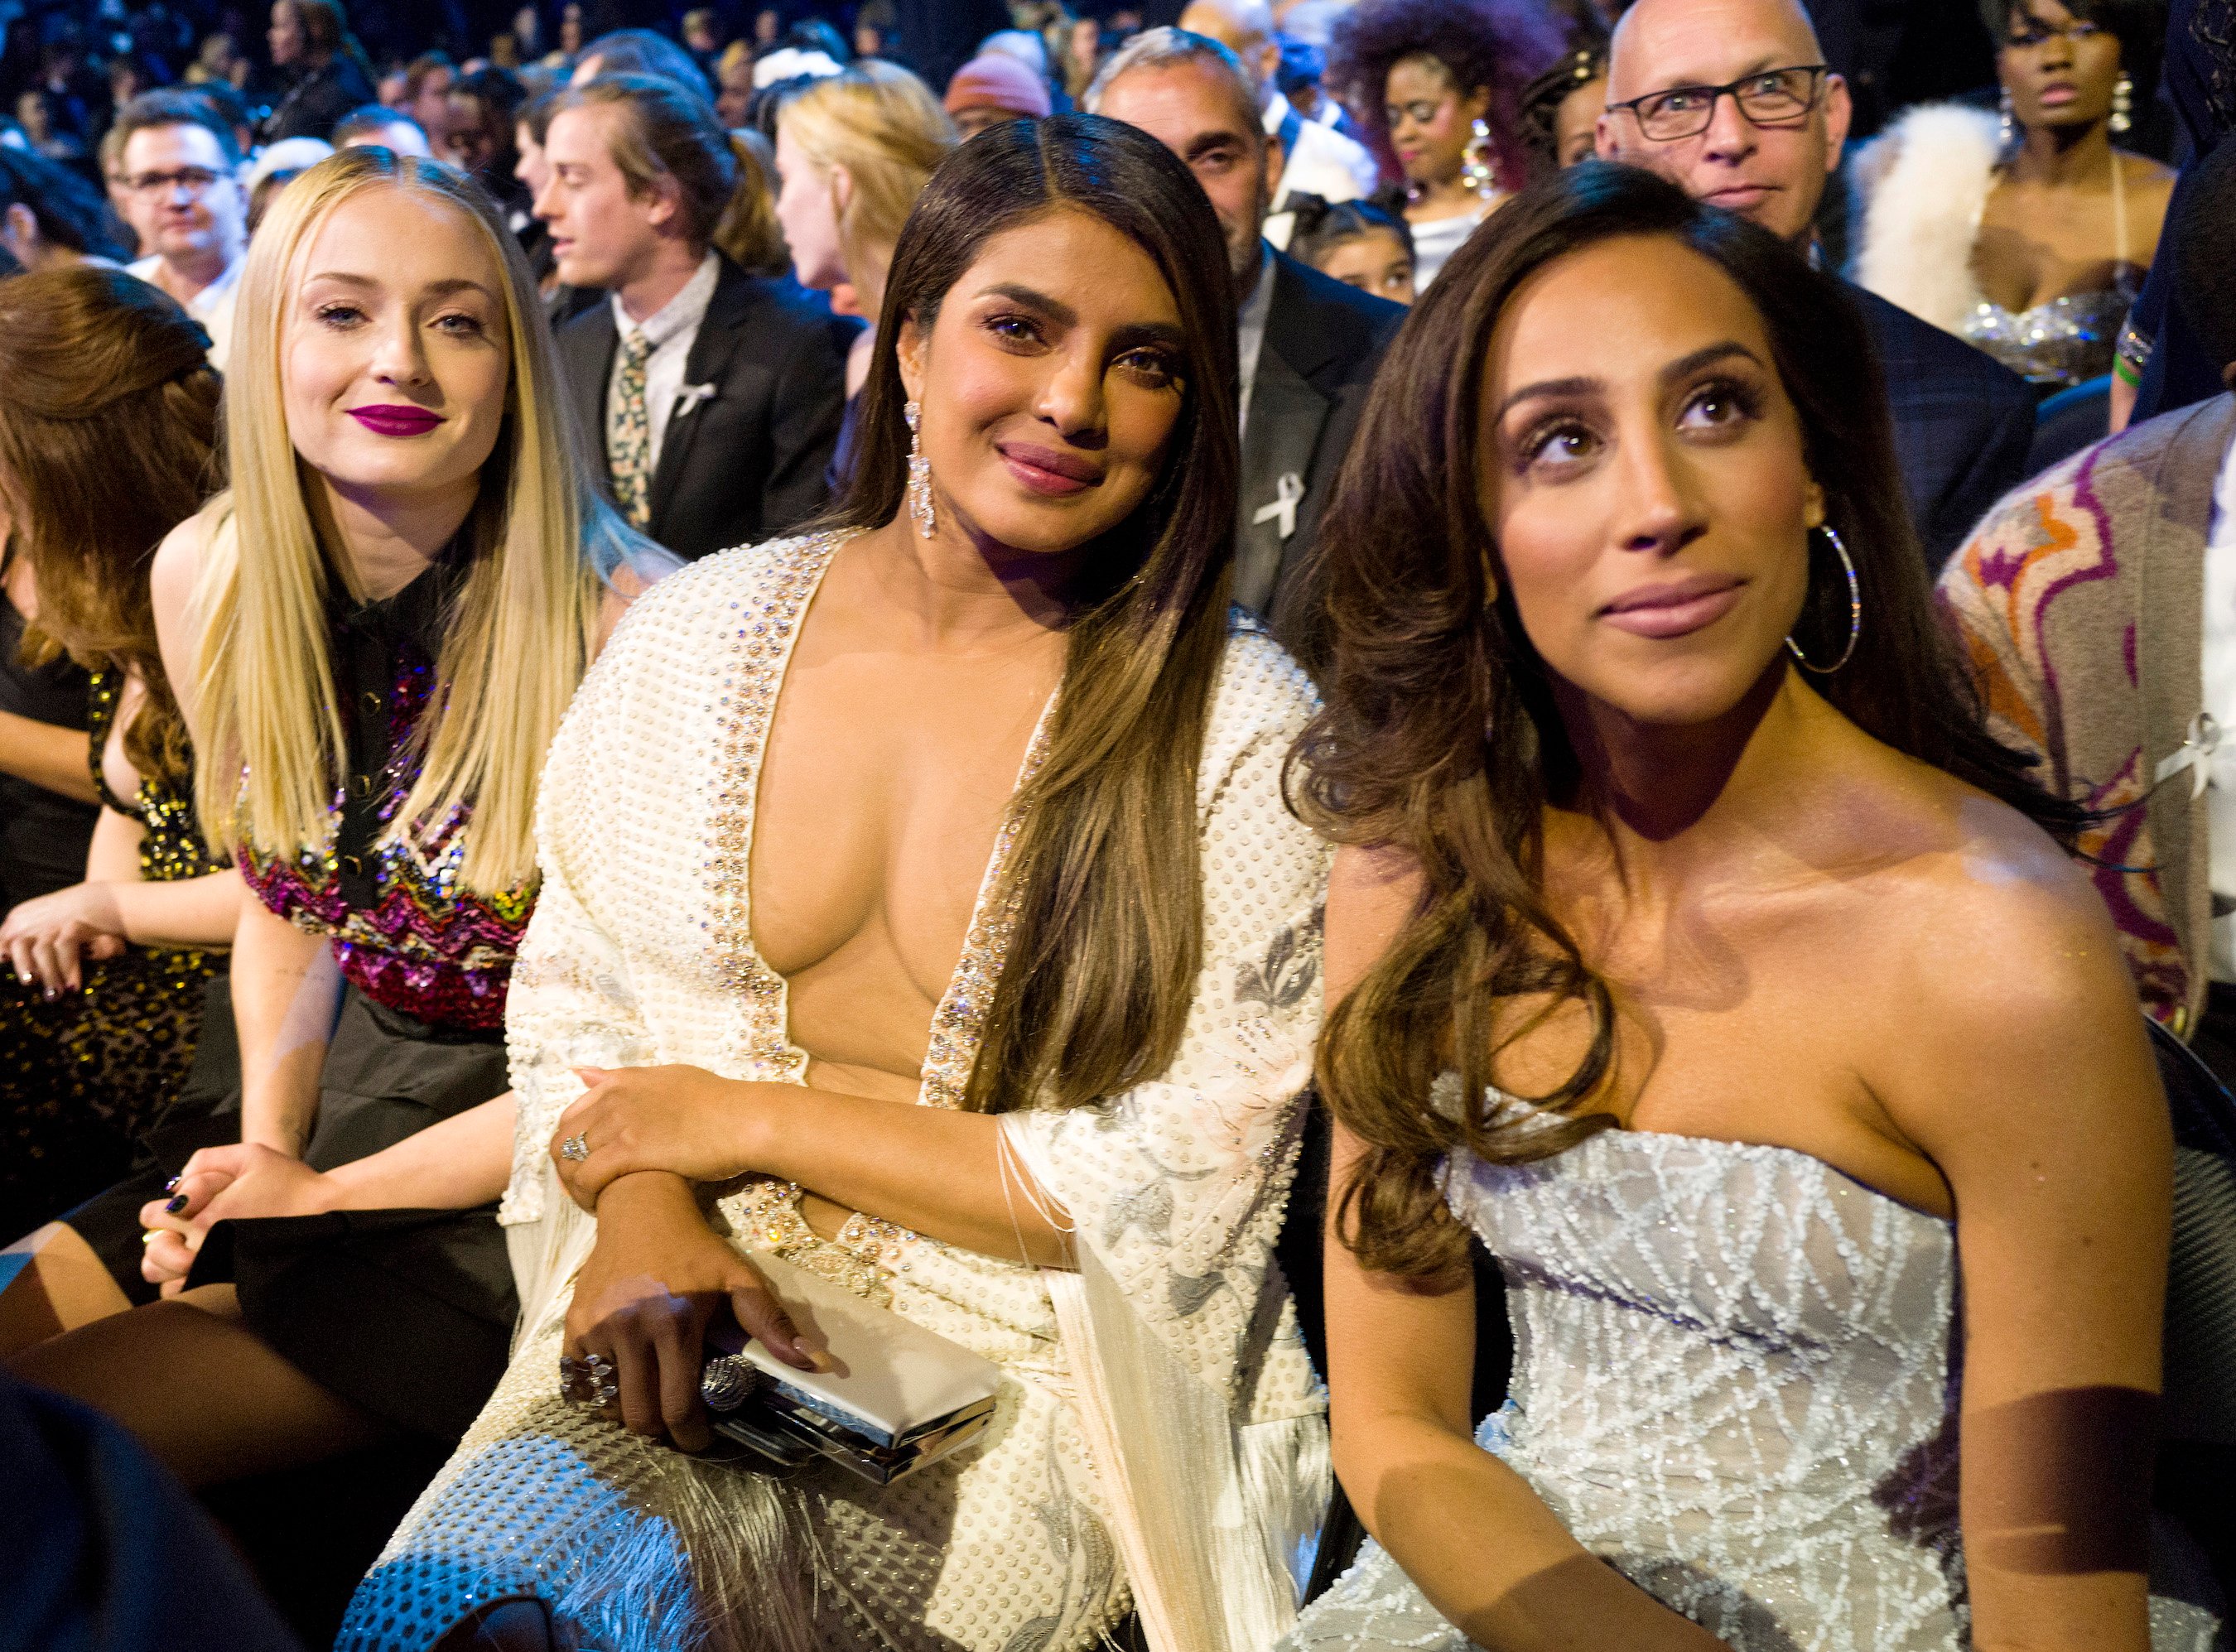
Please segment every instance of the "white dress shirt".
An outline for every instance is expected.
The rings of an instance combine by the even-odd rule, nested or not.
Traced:
[[[2219,746],[2206,760],[2209,780],[2206,800],[2210,887],[2215,910],[2236,903],[2236,444],[2232,444],[2217,477],[2204,562],[2201,677],[2203,709],[2222,730]],[[2213,981],[2236,984],[2236,912],[2214,918],[2210,925],[2209,971]],[[2176,774],[2164,782],[2170,787],[2192,785],[2187,774]]]
[[[639,324],[624,311],[618,293],[610,296],[615,326],[624,342],[641,332],[652,345],[645,368],[646,403],[648,433],[648,475],[656,472],[667,431],[684,392],[688,357],[719,281],[720,259],[710,250],[684,287],[661,308]],[[622,352],[617,349],[608,385],[608,405],[612,406],[621,367]]]
[[[239,279],[245,264],[245,251],[218,279],[204,287],[182,306],[189,315],[201,324],[212,340],[207,357],[211,365],[221,372],[226,371]],[[161,254],[152,254],[126,266],[126,273],[155,286]]]
[[[1239,310],[1238,354],[1240,429],[1246,430],[1255,375],[1262,348],[1276,273],[1276,262],[1272,253],[1261,248],[1258,276]]]
[[[1275,91],[1264,113],[1264,128],[1269,136],[1287,135],[1284,166],[1265,227],[1266,239],[1276,247],[1286,251],[1293,228],[1293,214],[1287,201],[1292,192],[1312,194],[1332,201],[1361,199],[1371,194],[1378,182],[1378,169],[1367,149],[1338,130],[1302,118],[1281,93]]]

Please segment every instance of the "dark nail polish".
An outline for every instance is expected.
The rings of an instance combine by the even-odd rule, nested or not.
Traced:
[[[187,1195],[181,1193],[168,1200],[164,1208],[167,1213],[174,1214],[183,1210],[188,1201]]]

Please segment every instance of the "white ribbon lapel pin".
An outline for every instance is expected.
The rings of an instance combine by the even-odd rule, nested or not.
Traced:
[[[2154,785],[2162,783],[2187,768],[2193,775],[2193,800],[2203,793],[2209,780],[2209,760],[2217,750],[2221,736],[2220,727],[2209,713],[2200,710],[2190,723],[2181,747],[2159,762],[2154,772]]]
[[[1275,499],[1254,511],[1252,520],[1254,526],[1276,520],[1278,537],[1284,542],[1295,532],[1298,509],[1304,497],[1305,490],[1301,477],[1295,471],[1281,474],[1277,483]]]
[[[685,384],[678,392],[678,400],[670,417],[681,418],[688,414],[702,403],[714,398],[716,393],[716,385],[711,382],[701,384]]]

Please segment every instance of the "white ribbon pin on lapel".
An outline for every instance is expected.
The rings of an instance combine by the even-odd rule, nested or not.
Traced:
[[[716,392],[716,385],[711,382],[695,385],[685,384],[680,390],[677,402],[671,417],[681,418],[688,414],[702,403],[714,398]]]
[[[1253,526],[1278,519],[1278,537],[1284,541],[1295,532],[1297,511],[1305,491],[1299,473],[1292,471],[1282,474],[1278,480],[1275,500],[1256,510],[1252,519]]]
[[[2219,724],[2208,713],[2201,710],[2193,719],[2180,748],[2159,762],[2154,772],[2154,785],[2161,783],[2187,768],[2193,774],[2193,800],[2203,794],[2209,780],[2209,760],[2217,750],[2222,734]]]

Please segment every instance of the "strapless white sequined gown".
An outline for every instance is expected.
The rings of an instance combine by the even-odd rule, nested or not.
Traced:
[[[1743,1652],[1940,1652],[1969,1645],[1956,1510],[1956,1258],[1952,1225],[1902,1205],[1793,1150],[1649,1133],[1607,1131],[1552,1159],[1513,1167],[1459,1162],[1447,1173],[1449,1202],[1502,1261],[1516,1350],[1509,1405],[1483,1423],[1477,1440],[1525,1477],[1581,1543],[1656,1596]],[[1436,1611],[1387,1554],[1371,1542],[1352,1570],[1305,1614],[1284,1652],[1461,1652],[1470,1642]],[[2212,1623],[2189,1609],[2154,1602],[2154,1649],[2209,1647]]]

